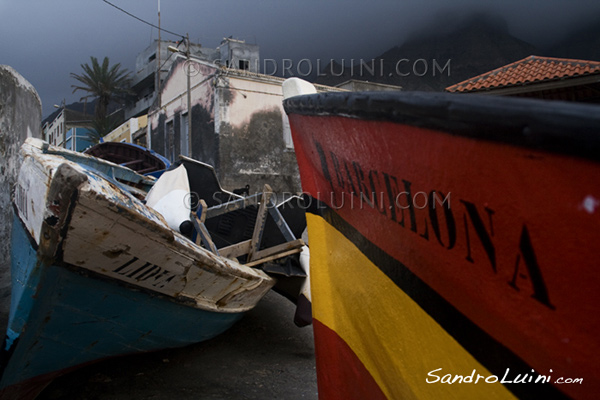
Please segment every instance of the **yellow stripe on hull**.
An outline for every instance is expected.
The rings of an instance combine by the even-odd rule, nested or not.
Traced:
[[[413,300],[400,289],[348,239],[322,218],[313,214],[307,214],[307,219],[311,253],[311,279],[313,310],[313,317],[337,333],[342,340],[351,348],[386,396],[391,399],[515,399],[514,395],[500,383],[486,383],[483,379],[493,375],[474,358]],[[482,376],[477,383],[441,383],[445,374],[470,376],[475,369],[475,379],[478,374]],[[434,381],[436,375],[441,379],[435,383],[427,383],[427,379]]]

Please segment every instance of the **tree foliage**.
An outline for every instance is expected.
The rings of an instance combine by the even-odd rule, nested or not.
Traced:
[[[87,63],[81,65],[83,72],[82,74],[70,73],[71,77],[77,80],[79,84],[72,85],[74,93],[79,90],[89,93],[87,97],[96,98],[95,115],[95,121],[96,129],[103,129],[97,132],[102,136],[110,131],[110,126],[108,112],[108,106],[112,100],[123,98],[132,91],[129,89],[131,81],[129,72],[118,63],[111,66],[108,57],[105,57],[102,63],[98,63],[98,58],[91,56],[91,65]]]

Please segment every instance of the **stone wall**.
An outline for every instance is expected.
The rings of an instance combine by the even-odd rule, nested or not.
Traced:
[[[34,87],[10,66],[0,65],[0,204],[0,328],[3,333],[10,305],[10,239],[13,214],[11,200],[13,186],[17,176],[20,164],[19,153],[20,146],[27,137],[34,137],[41,138],[41,101]]]

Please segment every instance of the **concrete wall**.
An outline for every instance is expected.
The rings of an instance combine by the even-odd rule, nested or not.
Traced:
[[[259,46],[245,43],[245,41],[227,38],[222,41],[219,47],[221,65],[234,69],[238,69],[242,70],[245,69],[251,72],[257,73],[259,68]],[[248,62],[247,68],[245,68],[240,65],[240,61]]]
[[[133,90],[135,91],[138,98],[134,105],[128,107],[125,111],[125,118],[130,118],[136,116],[152,107],[157,98],[157,94],[155,88],[155,73],[157,68],[158,56],[158,40],[154,40],[151,45],[138,54],[136,58],[136,65],[132,80]],[[177,47],[177,42],[162,40],[160,48],[161,78],[161,83],[167,79],[172,64],[178,60],[178,56],[173,55],[168,49],[168,46],[172,46]],[[202,47],[200,44],[191,43],[190,48],[190,52],[191,56],[211,63],[220,62],[220,50]],[[186,51],[186,44],[181,44],[178,48],[182,51]]]
[[[13,186],[17,176],[20,165],[19,152],[20,146],[27,137],[41,137],[41,100],[32,85],[10,66],[0,65],[0,152],[1,156],[0,171],[0,329],[4,330],[10,302],[10,242],[12,219],[12,213],[11,198]]]
[[[284,140],[284,129],[287,119],[282,106],[282,79],[263,75],[199,64],[191,77],[192,117],[192,158],[213,165],[223,187],[230,190],[250,185],[251,192],[259,192],[266,182],[277,192],[299,192],[301,188],[294,150]],[[185,147],[181,143],[188,138],[183,118],[187,111],[187,77],[181,61],[173,66],[163,86],[161,108],[149,112],[150,147],[171,160],[175,160]]]
[[[284,136],[284,128],[287,117],[282,106],[281,79],[259,75],[236,73],[230,73],[218,79],[216,86],[219,105],[216,111],[216,128],[220,143],[219,150],[220,166],[218,173],[223,186],[229,188],[239,188],[249,184],[251,192],[261,192],[264,184],[269,184],[276,193],[296,193],[301,191],[299,176],[294,150],[285,143]]]
[[[338,88],[350,91],[401,91],[403,87],[393,85],[383,84],[374,82],[355,80],[349,80],[335,86]]]

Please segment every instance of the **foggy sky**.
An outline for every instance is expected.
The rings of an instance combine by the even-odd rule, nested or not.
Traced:
[[[600,14],[600,3],[596,0],[548,0],[544,1],[524,0],[485,1],[479,0],[361,0],[161,0],[161,27],[184,35],[189,32],[190,39],[210,48],[217,48],[222,38],[230,36],[260,45],[260,57],[279,60],[284,58],[322,60],[339,59],[370,59],[403,42],[415,32],[449,28],[459,20],[472,13],[484,11],[505,18],[513,35],[539,46],[544,46],[560,40],[569,29]],[[85,96],[83,92],[72,93],[71,85],[76,83],[68,74],[81,72],[80,64],[89,62],[90,56],[107,57],[133,72],[136,55],[158,37],[157,30],[134,19],[100,0],[0,0],[0,63],[12,66],[34,85],[41,97],[44,117],[54,110],[53,105],[65,100],[67,104]],[[108,0],[151,24],[158,24],[158,1]],[[161,33],[163,39],[179,40],[177,36]]]

